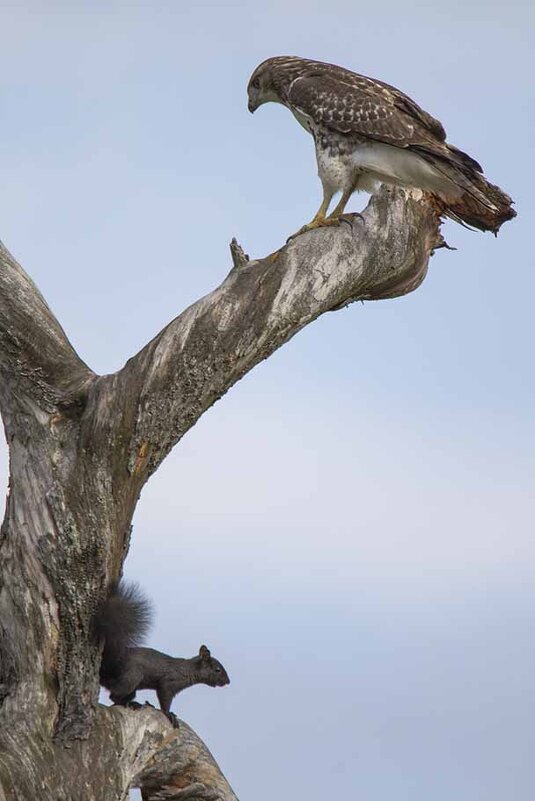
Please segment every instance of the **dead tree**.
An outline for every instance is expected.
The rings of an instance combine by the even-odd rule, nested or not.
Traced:
[[[207,749],[186,724],[174,731],[160,712],[98,706],[99,648],[92,635],[91,620],[95,609],[119,575],[130,544],[131,519],[142,487],[171,449],[206,410],[240,378],[318,316],[356,301],[392,298],[412,291],[423,281],[432,250],[443,245],[436,208],[422,193],[382,188],[361,217],[296,237],[274,257],[250,261],[234,240],[231,246],[233,268],[219,287],[181,313],[115,374],[98,376],[78,356],[36,287],[4,247],[0,247],[0,405],[10,457],[9,493],[0,539],[0,801],[118,801],[127,797],[129,787],[140,786],[145,800],[174,799],[229,801],[236,798]]]

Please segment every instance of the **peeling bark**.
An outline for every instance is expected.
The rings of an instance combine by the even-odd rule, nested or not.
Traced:
[[[118,707],[99,707],[87,739],[74,739],[67,744],[51,740],[45,724],[33,722],[23,730],[18,726],[15,732],[5,731],[2,740],[7,747],[0,757],[0,799],[19,801],[50,799],[57,801],[104,801],[127,798],[129,788],[140,787],[145,800],[156,801],[160,798],[190,798],[194,801],[238,801],[205,745],[187,724],[181,721],[180,729],[173,729],[159,711],[149,708],[134,711]]]
[[[232,269],[220,287],[188,308],[113,375],[98,376],[83,363],[33,283],[5,249],[0,246],[0,404],[10,455],[10,488],[0,538],[0,801],[70,798],[80,801],[125,799],[129,786],[141,786],[145,800],[180,799],[232,801],[235,797],[205,746],[185,724],[177,734],[158,711],[103,708],[97,705],[99,651],[90,630],[93,613],[119,575],[129,546],[131,518],[143,484],[195,421],[240,378],[318,316],[356,301],[391,298],[413,291],[423,281],[432,250],[442,246],[437,211],[422,193],[383,188],[371,201],[365,213],[335,228],[324,228],[296,237],[274,257],[250,261],[234,239],[231,245]]]

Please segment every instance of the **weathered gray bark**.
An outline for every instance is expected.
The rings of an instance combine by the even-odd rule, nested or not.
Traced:
[[[235,242],[231,247],[234,266],[220,287],[184,311],[115,375],[96,376],[79,358],[35,286],[4,248],[0,248],[0,404],[10,455],[10,487],[0,543],[0,799],[101,801],[125,798],[129,786],[142,786],[145,799],[234,799],[234,795],[204,746],[185,725],[177,735],[159,712],[103,708],[97,705],[99,652],[91,631],[91,616],[120,571],[129,546],[130,522],[142,486],[181,437],[239,378],[321,314],[359,300],[390,298],[412,291],[424,280],[431,251],[442,244],[437,213],[428,199],[415,193],[385,188],[373,198],[363,216],[334,228],[319,229],[295,238],[274,258],[249,262]]]

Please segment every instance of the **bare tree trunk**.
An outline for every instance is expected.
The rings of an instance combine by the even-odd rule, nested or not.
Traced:
[[[248,371],[321,314],[355,301],[395,297],[414,290],[424,279],[430,254],[442,244],[437,213],[428,199],[416,193],[384,188],[352,223],[310,232],[293,239],[276,257],[250,262],[235,242],[231,246],[234,266],[220,287],[185,310],[117,373],[98,377],[81,360],[35,286],[5,249],[0,247],[0,404],[10,455],[9,495],[0,540],[0,799],[106,801],[125,799],[130,786],[141,786],[145,799],[232,799],[236,798],[204,745],[185,724],[177,733],[158,711],[102,707],[97,704],[99,651],[91,632],[92,614],[120,573],[128,549],[132,515],[143,484],[198,417]]]

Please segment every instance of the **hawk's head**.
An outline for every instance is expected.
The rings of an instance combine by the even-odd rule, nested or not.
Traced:
[[[261,63],[254,71],[249,81],[248,88],[248,107],[251,114],[261,105],[268,102],[284,103],[286,98],[286,92],[292,81],[301,74],[305,60],[291,56],[281,56],[271,58]]]

